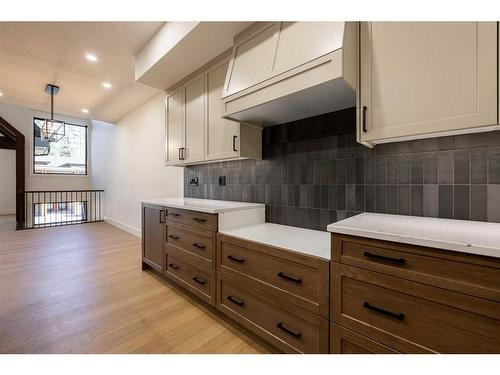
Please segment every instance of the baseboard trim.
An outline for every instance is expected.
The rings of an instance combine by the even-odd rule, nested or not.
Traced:
[[[0,215],[15,215],[16,213],[15,209],[10,209],[12,210],[7,209],[5,210],[0,210]]]
[[[112,225],[129,233],[140,238],[141,236],[141,230],[129,225],[115,219],[108,217],[104,217],[104,221]]]

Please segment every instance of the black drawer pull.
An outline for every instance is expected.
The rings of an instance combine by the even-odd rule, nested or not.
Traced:
[[[169,215],[173,216],[174,217],[178,217],[181,215],[177,213],[170,213]]]
[[[363,307],[376,312],[389,316],[398,320],[403,320],[405,316],[403,313],[397,313],[391,312],[375,306],[373,306],[368,302],[364,302]]]
[[[235,257],[231,255],[228,255],[227,258],[233,261],[240,263],[244,263],[245,260],[244,259]]]
[[[367,108],[368,107],[364,106],[362,108],[362,130],[365,134],[367,132],[366,119],[366,114]]]
[[[175,270],[178,270],[180,267],[177,265],[173,263],[170,263],[169,266],[170,267]]]
[[[296,283],[301,283],[302,281],[302,279],[301,278],[297,278],[290,276],[287,275],[282,272],[279,272],[277,275],[282,278]]]
[[[204,222],[208,221],[206,220],[208,219],[195,217],[192,219],[194,220],[201,223]]]
[[[301,337],[301,333],[299,332],[294,332],[291,330],[285,327],[282,322],[279,322],[276,327],[282,330],[292,336],[296,338],[300,338]]]
[[[239,306],[243,306],[244,304],[244,302],[233,297],[234,296],[229,295],[228,297],[227,295],[227,299],[233,303]]]
[[[365,251],[363,254],[365,257],[385,262],[401,265],[405,263],[405,259],[403,258],[396,258],[370,253],[372,252]]]
[[[175,235],[169,235],[168,237],[176,240],[180,238],[179,237]]]
[[[200,249],[205,249],[206,246],[202,244],[197,243],[193,243],[192,246],[197,248]]]
[[[198,283],[202,285],[205,285],[207,281],[206,280],[196,276],[191,279]]]

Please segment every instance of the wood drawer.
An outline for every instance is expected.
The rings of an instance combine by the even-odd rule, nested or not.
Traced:
[[[223,312],[244,326],[285,352],[292,353],[328,353],[328,321],[288,303],[269,294],[239,282],[231,277],[218,273],[217,309]]]
[[[271,293],[315,314],[328,318],[329,303],[328,299],[329,291],[329,262],[321,259],[243,240],[223,235],[218,233],[218,244],[217,269],[223,273],[227,273],[239,278],[244,283]]]
[[[215,233],[208,230],[177,223],[170,221],[167,227],[167,243],[182,249],[213,262],[215,253],[216,239]]]
[[[332,260],[336,262],[354,266],[440,287],[500,302],[500,260],[493,258],[434,249],[350,236],[332,234]]]
[[[200,212],[186,210],[182,210],[169,208],[167,218],[167,226],[169,223],[169,221],[178,223],[191,225],[199,228],[203,228],[215,232],[217,231],[218,225],[217,214],[211,214]]]
[[[215,283],[214,270],[210,268],[199,268],[189,262],[186,258],[177,256],[179,254],[172,254],[172,252],[167,251],[166,258],[166,276],[213,306],[215,303]]]
[[[331,318],[334,322],[404,353],[436,352],[441,353],[500,353],[500,304],[487,300],[394,277],[332,262],[331,282],[332,290],[332,314]]]
[[[398,354],[398,352],[386,346],[376,342],[354,332],[333,323],[330,323],[330,353],[335,354]]]

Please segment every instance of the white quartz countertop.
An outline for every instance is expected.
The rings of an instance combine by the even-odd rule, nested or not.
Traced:
[[[246,240],[273,246],[292,251],[329,260],[330,258],[330,234],[326,232],[306,229],[270,223],[258,223],[258,224],[223,230],[220,233]]]
[[[162,206],[209,213],[213,214],[227,212],[259,208],[265,208],[264,204],[241,202],[192,198],[164,198],[162,199],[140,199],[142,203],[152,204]]]
[[[370,213],[363,213],[341,221],[328,225],[327,230],[331,232],[369,238],[403,243],[474,254],[496,257],[500,257],[500,223],[493,223],[420,217]]]

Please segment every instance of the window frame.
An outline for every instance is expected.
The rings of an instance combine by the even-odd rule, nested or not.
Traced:
[[[85,174],[53,173],[55,172],[45,173],[36,172],[35,165],[36,156],[35,153],[35,133],[34,128],[35,124],[35,120],[44,120],[44,118],[37,116],[32,116],[32,170],[33,176],[61,176],[76,177],[80,176],[84,177],[89,175],[88,168],[89,167],[88,162],[88,151],[89,147],[88,142],[88,134],[89,126],[82,124],[77,124],[65,121],[65,125],[77,126],[85,128]]]

